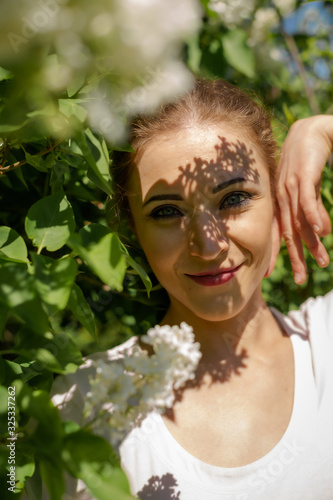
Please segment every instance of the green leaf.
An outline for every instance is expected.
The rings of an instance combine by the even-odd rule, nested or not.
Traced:
[[[13,132],[16,132],[25,126],[28,122],[28,120],[25,120],[24,122],[17,124],[0,124],[0,133],[5,134],[9,134]]]
[[[116,151],[127,152],[135,152],[135,151],[132,146],[128,143],[125,142],[125,143],[120,144],[112,145],[111,149]]]
[[[188,55],[187,59],[187,63],[191,71],[195,73],[196,74],[199,72],[200,68],[200,64],[202,56],[202,52],[200,48],[200,45],[199,34],[195,34],[190,37],[187,41],[187,51]]]
[[[0,258],[7,260],[21,262],[29,262],[28,257],[27,248],[25,243],[22,237],[13,229],[9,227],[5,226],[0,226]]]
[[[25,227],[27,235],[32,241],[34,245],[38,247],[38,254],[45,247],[50,251],[55,251],[61,248],[67,241],[74,230],[75,226],[74,214],[71,206],[62,190],[38,201],[29,209],[28,214],[25,220]]]
[[[85,132],[79,132],[75,139],[88,165],[88,176],[98,187],[109,195],[112,195],[111,182],[109,168],[109,158],[107,149],[104,140],[100,140],[96,137],[93,134],[88,128]]]
[[[83,430],[81,430],[65,436],[62,456],[72,474],[78,478],[82,479],[97,500],[108,500],[112,499],[123,500],[135,500],[131,494],[128,481],[126,475],[114,461],[114,452],[107,440]]]
[[[64,333],[58,333],[54,335],[48,333],[48,337],[35,335],[32,332],[29,336],[25,329],[22,329],[19,334],[18,342],[15,348],[16,352],[20,353],[20,357],[16,359],[16,363],[20,363],[23,367],[23,360],[34,360],[34,362],[29,368],[37,373],[46,370],[61,374],[74,373],[82,362],[82,356],[78,348],[73,341],[70,336]]]
[[[36,419],[39,427],[35,427],[34,438],[36,443],[44,444],[40,451],[40,455],[52,457],[53,453],[61,450],[61,443],[63,435],[63,428],[59,413],[51,401],[48,392],[41,390],[33,390],[28,386],[24,384],[21,380],[15,380],[12,385],[16,387],[16,403],[19,410]]]
[[[33,278],[28,271],[27,265],[23,263],[3,261],[0,265],[0,301],[13,311],[22,321],[28,325],[30,329],[42,334],[49,329],[49,324],[48,319],[36,295]]]
[[[60,463],[55,460],[48,459],[40,460],[40,470],[41,476],[47,487],[50,497],[49,495],[50,500],[61,500],[65,491],[65,483],[64,479],[63,470]]]
[[[126,270],[126,259],[122,249],[122,245],[117,235],[113,233],[106,227],[100,224],[91,224],[83,227],[80,231],[79,235],[75,234],[69,239],[68,244],[87,264],[90,268],[101,280],[112,288],[122,292],[123,286],[123,282]]]
[[[255,61],[253,52],[248,46],[246,42],[247,40],[247,35],[245,31],[241,29],[233,29],[224,34],[221,38],[224,56],[230,65],[250,78],[254,78],[255,74]]]
[[[327,187],[329,186],[325,186],[322,190],[322,194],[328,201],[332,206],[333,204],[333,198],[331,190]]]
[[[2,298],[4,303],[13,308],[35,298],[35,293],[33,287],[33,277],[29,274],[27,265],[23,263],[4,262],[0,262],[0,298]]]
[[[72,258],[65,258],[57,260],[42,255],[32,254],[32,259],[35,270],[35,287],[42,301],[45,305],[46,311],[49,316],[64,309],[67,305],[77,272],[77,262]]]
[[[282,104],[284,114],[287,120],[289,126],[291,126],[296,120],[296,118],[294,114],[284,101]]]
[[[87,110],[79,104],[85,101],[78,99],[59,99],[59,111],[64,114],[67,118],[74,116],[82,123],[86,120],[87,114]]]
[[[0,81],[1,81],[13,78],[13,74],[8,70],[2,67],[0,67]]]
[[[34,474],[29,478],[27,480],[25,484],[25,491],[26,495],[29,500],[42,500],[42,480],[40,474],[39,465],[36,461]]]
[[[38,364],[39,369],[42,370],[46,369],[59,374],[62,370],[57,358],[50,350],[41,347],[34,350],[34,357]],[[29,351],[26,351],[27,357],[29,357]]]
[[[33,390],[21,380],[16,380],[11,384],[16,387],[15,395],[17,409],[24,417],[33,418],[34,424],[30,431],[27,443],[26,449],[32,446],[37,452],[39,458],[55,464],[61,464],[61,454],[62,442],[64,434],[59,412],[54,406],[47,392],[42,390]]]
[[[68,304],[68,307],[80,322],[87,330],[94,339],[96,339],[95,323],[94,316],[88,303],[85,298],[81,289],[78,285],[74,284],[72,288],[71,293]]]
[[[17,370],[19,366],[20,372],[16,373],[16,375],[20,375],[20,377],[25,383],[39,375],[40,375],[40,371],[36,370],[34,370],[34,365],[36,364],[36,360],[26,361],[26,362],[20,357],[16,359],[17,363],[13,364],[16,365],[15,369]],[[44,374],[43,375],[43,379],[48,382],[49,381],[49,377]],[[38,388],[44,388],[38,386]]]
[[[137,273],[140,277],[147,291],[148,297],[152,288],[152,284],[150,279],[148,275],[144,269],[129,255],[127,250],[126,247],[123,247],[126,254],[126,258],[127,264],[133,268]]]
[[[59,191],[57,190],[61,190],[63,185],[66,181],[67,174],[70,172],[68,165],[59,162],[58,164],[56,161],[51,170],[51,175],[49,183],[53,193]]]
[[[32,110],[32,111],[28,112],[26,116],[33,119],[38,119],[46,117],[50,118],[55,116],[57,112],[57,108],[54,101],[52,100],[53,101],[46,102],[44,101],[45,105],[43,107],[39,107]]]
[[[68,193],[73,197],[86,201],[96,201],[96,194],[93,192],[87,189],[81,183],[77,182],[73,185],[68,187]]]
[[[35,168],[39,171],[44,172],[48,172],[48,170],[42,157],[38,155],[30,155],[29,153],[25,152],[25,156],[27,163],[34,167]]]
[[[17,454],[15,462],[15,478],[17,482],[16,485],[16,491],[21,491],[23,490],[26,479],[32,476],[35,470],[35,463],[32,454],[26,454],[21,452]]]
[[[21,367],[18,363],[2,358],[0,358],[0,383],[4,385],[5,386],[9,386],[13,380],[19,378],[17,377],[22,377],[23,371]]]
[[[7,319],[7,315],[10,309],[7,305],[0,302],[0,339],[3,340],[4,329],[6,324]]]
[[[207,14],[210,18],[217,18],[218,16],[217,12],[214,11],[209,8],[210,4],[210,0],[200,0],[201,5],[203,6]]]
[[[7,414],[8,410],[8,389],[2,386],[0,386],[0,415],[2,415]]]
[[[79,424],[75,422],[70,420],[67,420],[62,422],[64,433],[65,434],[71,434],[73,433],[81,430],[81,428]]]
[[[74,74],[71,79],[71,84],[69,88],[68,86],[67,93],[69,98],[70,98],[76,94],[83,86],[85,82],[85,80],[84,76],[80,75],[77,76]]]

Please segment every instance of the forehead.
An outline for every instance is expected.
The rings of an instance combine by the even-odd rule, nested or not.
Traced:
[[[261,175],[269,175],[260,150],[248,136],[225,126],[205,127],[194,127],[190,129],[166,134],[151,141],[142,154],[132,174],[129,185],[130,191],[136,193],[139,188],[143,200],[152,189],[170,186],[181,188],[187,194],[199,190],[212,189],[223,181],[240,176],[255,183]]]

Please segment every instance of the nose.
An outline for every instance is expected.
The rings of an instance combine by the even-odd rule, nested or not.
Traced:
[[[211,215],[202,213],[198,215],[192,220],[188,230],[188,239],[189,251],[191,255],[199,257],[204,260],[212,260],[219,256],[219,254],[228,250],[229,246],[229,240],[225,233],[226,233],[225,224]]]

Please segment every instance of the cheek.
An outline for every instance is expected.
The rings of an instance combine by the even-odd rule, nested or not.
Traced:
[[[177,231],[159,230],[159,228],[151,227],[142,232],[138,231],[139,241],[149,263],[157,278],[162,275],[168,275],[171,271],[171,270],[176,268],[179,257],[182,253],[184,242],[184,235]]]
[[[242,219],[239,219],[233,228],[230,223],[230,235],[235,243],[247,251],[251,253],[254,260],[261,260],[265,259],[266,255],[270,255],[272,243],[272,235],[273,213],[266,207],[260,211],[260,215],[258,217],[258,211],[254,211]]]
[[[252,238],[253,244],[252,251],[254,259],[256,263],[256,267],[260,269],[264,276],[270,261],[272,249],[272,230],[273,220],[271,215],[267,212],[262,214],[261,217],[257,218],[256,224],[253,227]]]

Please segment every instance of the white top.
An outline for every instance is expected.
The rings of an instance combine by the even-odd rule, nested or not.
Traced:
[[[120,448],[122,466],[128,476],[132,492],[142,499],[167,500],[215,500],[219,499],[238,500],[333,500],[333,291],[323,297],[308,300],[298,311],[293,311],[286,317],[275,310],[271,311],[290,336],[293,345],[295,370],[294,404],[290,422],[282,438],[268,454],[256,461],[242,467],[228,468],[213,466],[202,461],[189,454],[173,437],[158,414],[150,414],[139,428],[135,428],[125,439]],[[78,421],[83,409],[84,396],[89,389],[88,374],[91,370],[89,361],[84,369],[79,370],[61,381],[62,389],[52,400],[61,404],[64,417]],[[120,356],[123,349],[131,349],[136,339],[131,339],[122,346],[94,357],[112,360]],[[64,395],[66,400],[70,405],[65,404]]]

